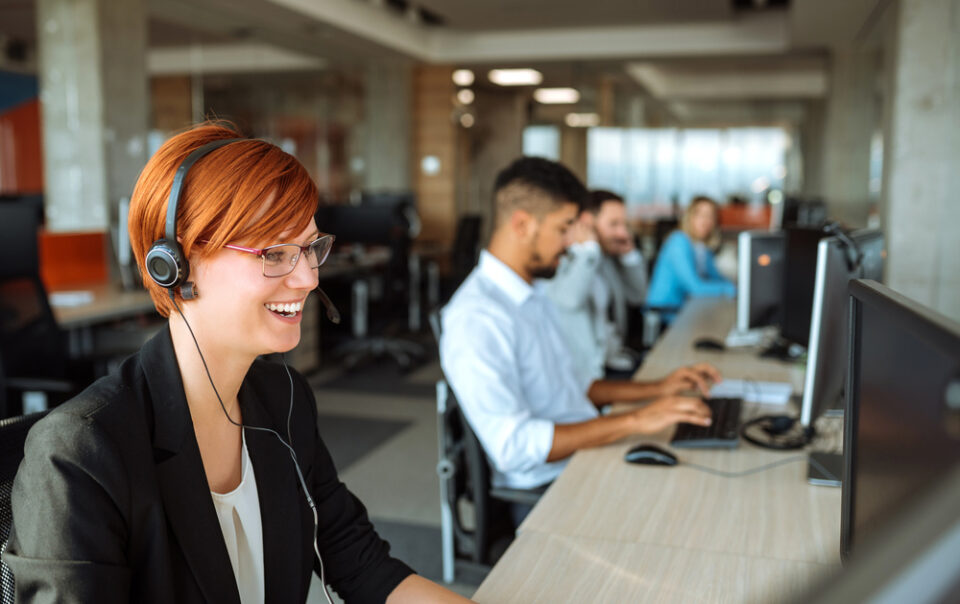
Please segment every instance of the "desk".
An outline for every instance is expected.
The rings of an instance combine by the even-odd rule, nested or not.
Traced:
[[[96,351],[119,352],[128,352],[137,348],[152,331],[145,331],[141,334],[131,333],[127,330],[100,332],[102,342],[98,343],[95,330],[98,326],[115,321],[145,315],[159,318],[150,295],[145,289],[125,290],[115,283],[99,283],[72,287],[67,291],[80,291],[89,292],[92,296],[92,301],[74,306],[52,306],[53,313],[58,325],[68,333],[69,355],[74,358],[89,356]]]
[[[632,437],[604,447],[580,450],[520,527],[520,535],[474,595],[479,602],[586,601],[764,601],[792,598],[815,581],[818,574],[839,564],[840,489],[807,485],[802,453],[767,451],[742,442],[736,450],[676,450],[681,463],[677,468],[625,464],[623,454],[638,441],[668,443],[673,427],[655,436]],[[711,361],[728,377],[791,382],[799,393],[804,371],[798,366],[757,358],[755,352],[733,351],[722,353],[694,350],[690,343],[699,336],[723,337],[732,324],[735,311],[732,301],[698,300],[688,303],[664,338],[653,348],[637,377],[655,380],[680,365],[700,361]],[[727,472],[741,472],[769,464],[787,462],[744,477],[720,477],[683,464],[692,463]],[[782,408],[745,404],[746,416]]]
[[[153,302],[147,291],[141,288],[134,290],[123,290],[118,285],[110,283],[95,284],[72,287],[68,291],[89,291],[93,298],[89,303],[73,306],[53,306],[52,310],[57,323],[64,329],[70,330],[90,326],[96,324],[143,314],[152,314],[155,310]]]

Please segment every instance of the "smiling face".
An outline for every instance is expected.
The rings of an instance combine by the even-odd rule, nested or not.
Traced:
[[[627,223],[627,217],[625,204],[616,200],[610,200],[602,203],[594,221],[598,241],[604,252],[610,255],[619,255],[632,248],[631,236]]]
[[[200,295],[196,300],[189,302],[191,323],[202,326],[207,342],[222,354],[240,354],[253,357],[263,354],[289,351],[299,343],[303,305],[308,295],[318,284],[318,273],[302,254],[292,272],[282,277],[264,277],[262,267],[262,259],[255,254],[224,248],[203,259],[191,260],[191,273]],[[281,243],[309,244],[319,233],[312,218],[309,224],[296,232],[292,229],[274,241],[236,242],[240,245],[258,248]]]

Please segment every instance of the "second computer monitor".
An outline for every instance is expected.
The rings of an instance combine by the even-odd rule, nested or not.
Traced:
[[[813,299],[819,240],[826,236],[822,228],[793,227],[785,229],[786,238],[784,268],[783,310],[780,333],[782,338],[791,343],[807,346],[809,337],[813,304]]]
[[[801,411],[801,424],[808,428],[826,409],[842,409],[842,397],[846,374],[848,327],[847,314],[849,280],[860,278],[882,281],[885,247],[883,234],[879,230],[864,229],[845,236],[831,236],[819,240],[818,248],[812,312],[810,324],[807,364]]]
[[[856,280],[850,283],[850,332],[844,443],[845,478],[842,485],[841,554],[846,557],[869,534],[874,533],[901,510],[909,506],[917,493],[944,479],[960,460],[960,324],[945,317],[875,282]]]
[[[746,332],[755,328],[778,324],[780,320],[780,312],[783,293],[784,233],[779,231],[751,230],[740,233],[738,240],[738,276],[736,329],[740,332]]]

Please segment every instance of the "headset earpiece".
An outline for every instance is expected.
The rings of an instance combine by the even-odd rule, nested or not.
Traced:
[[[185,158],[176,171],[168,199],[164,238],[153,243],[145,258],[146,270],[151,279],[160,286],[168,289],[172,298],[176,291],[178,287],[184,300],[194,299],[199,296],[195,285],[187,280],[189,276],[189,263],[177,238],[176,229],[176,212],[180,194],[187,174],[194,163],[207,154],[230,143],[250,139],[237,138],[233,139],[222,139],[208,143],[194,150]]]

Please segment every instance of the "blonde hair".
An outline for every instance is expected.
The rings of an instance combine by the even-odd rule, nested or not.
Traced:
[[[693,239],[690,229],[690,218],[696,206],[703,203],[710,204],[714,215],[714,227],[704,242],[708,248],[715,250],[720,246],[721,238],[719,220],[719,204],[712,198],[705,196],[696,196],[691,201],[684,213],[681,222],[681,227],[684,232]]]

